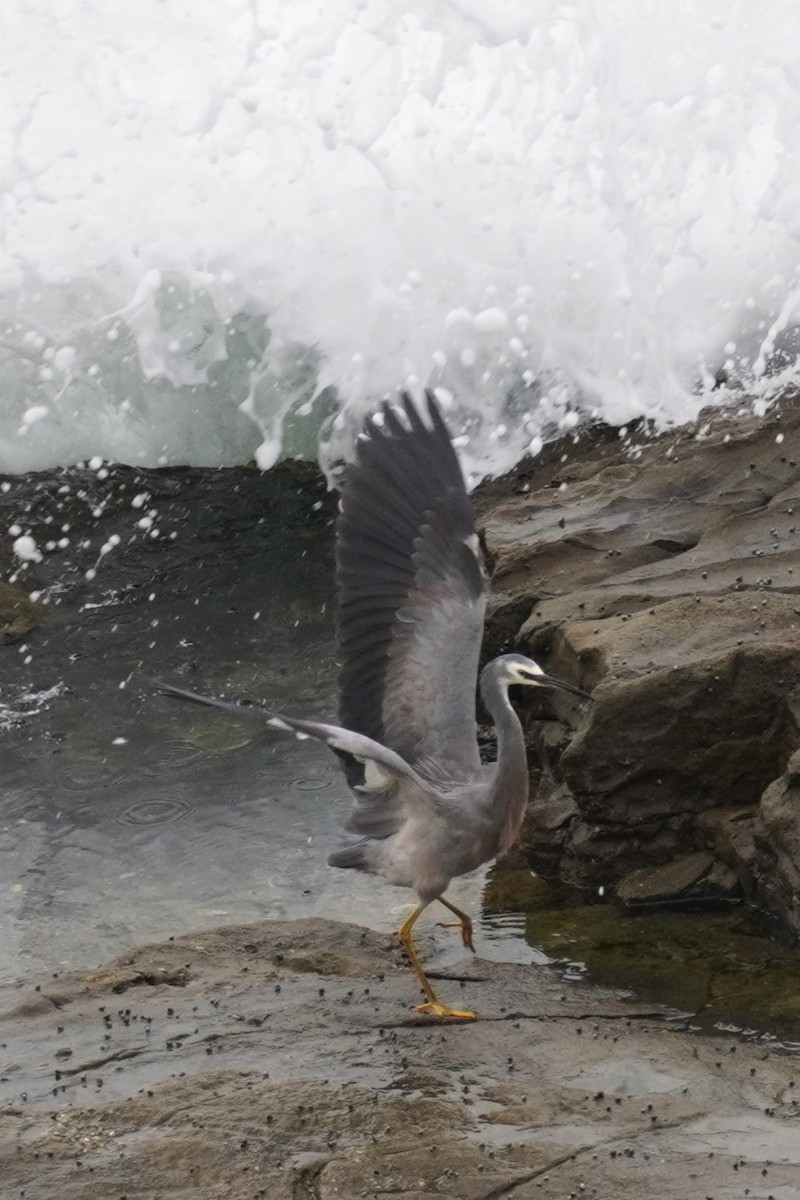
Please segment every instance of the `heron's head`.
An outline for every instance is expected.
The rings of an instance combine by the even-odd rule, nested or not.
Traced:
[[[498,681],[506,686],[518,685],[561,689],[585,699],[593,699],[589,694],[576,686],[547,673],[533,660],[520,654],[505,654],[489,665],[496,670]]]

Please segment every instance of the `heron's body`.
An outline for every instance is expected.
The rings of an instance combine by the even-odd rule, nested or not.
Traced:
[[[468,873],[494,858],[508,847],[501,839],[492,814],[483,804],[487,783],[477,779],[472,786],[465,782],[458,792],[450,795],[432,788],[422,793],[419,812],[408,818],[397,832],[384,839],[368,839],[334,853],[328,861],[335,866],[357,866],[371,873],[381,875],[393,884],[413,889],[422,901],[429,902],[443,894],[454,877]],[[518,830],[521,818],[513,824],[515,834]]]
[[[386,405],[366,426],[343,489],[337,532],[338,637],[341,666],[339,724],[322,724],[206,698],[168,686],[163,690],[186,699],[262,716],[270,725],[324,741],[339,757],[355,799],[342,846],[329,857],[330,865],[373,873],[415,892],[420,903],[398,932],[427,996],[421,1008],[442,1015],[473,1017],[439,1003],[412,947],[411,928],[424,907],[438,899],[457,916],[465,946],[472,947],[471,921],[443,896],[452,878],[470,872],[510,848],[518,836],[528,800],[528,772],[522,728],[508,698],[512,683],[559,687],[586,696],[579,689],[548,676],[531,660],[515,654],[500,656],[482,670],[480,692],[497,731],[497,762],[481,764],[476,735],[475,693],[486,600],[485,580],[471,507],[455,452],[435,401],[428,392],[427,422],[406,395],[402,414]]]

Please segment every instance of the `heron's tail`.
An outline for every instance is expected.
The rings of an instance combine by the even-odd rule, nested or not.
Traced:
[[[369,853],[374,844],[366,837],[354,842],[347,842],[329,855],[327,861],[329,866],[340,868],[362,870],[369,871],[373,869]]]

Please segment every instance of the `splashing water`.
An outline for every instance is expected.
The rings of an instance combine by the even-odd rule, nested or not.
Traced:
[[[364,408],[401,384],[440,387],[472,477],[507,469],[531,445],[591,414],[620,425],[642,415],[663,426],[693,417],[723,375],[743,381],[762,399],[795,372],[794,333],[800,307],[800,159],[795,152],[800,115],[800,8],[778,1],[665,5],[656,0],[601,2],[380,0],[214,0],[110,6],[97,0],[37,0],[4,6],[0,82],[0,469],[18,471],[99,456],[135,463],[230,463],[254,456],[266,468],[283,452],[314,454],[319,430],[325,467],[347,451]]]

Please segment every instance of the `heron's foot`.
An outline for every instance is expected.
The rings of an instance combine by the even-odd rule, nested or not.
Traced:
[[[459,920],[450,922],[442,922],[438,923],[440,927],[445,928],[457,927],[461,929],[462,942],[464,947],[475,953],[475,948],[473,942],[473,928],[471,920],[467,919],[466,921]]]
[[[414,1007],[414,1011],[444,1018],[452,1018],[466,1020],[474,1020],[478,1018],[475,1013],[471,1011],[453,1009],[446,1005],[438,1001],[428,1001]]]

